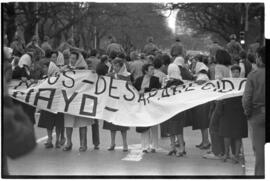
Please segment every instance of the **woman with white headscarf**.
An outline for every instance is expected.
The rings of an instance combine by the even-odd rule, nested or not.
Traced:
[[[171,145],[171,149],[168,154],[170,156],[175,154],[177,157],[181,157],[185,155],[186,154],[185,147],[185,143],[183,133],[183,129],[186,125],[186,123],[189,118],[188,112],[184,110],[184,112],[179,113],[173,117],[161,124],[161,134],[165,136],[169,136],[170,137]],[[168,79],[169,79],[166,86],[164,87],[177,86],[183,84],[183,79],[188,80],[193,79],[193,76],[186,67],[184,58],[180,56],[179,56],[175,58],[175,60],[168,67]]]
[[[209,140],[208,131],[210,120],[210,104],[213,102],[209,102],[195,107],[190,110],[192,114],[193,118],[192,127],[193,130],[201,129],[202,141],[199,145],[195,146],[203,150],[204,149],[209,149],[211,145]],[[202,84],[210,80],[209,79],[208,73],[209,69],[204,63],[199,61],[200,59],[199,60],[200,57],[196,58],[194,58],[192,64],[193,72],[195,73],[196,77],[195,83]]]
[[[81,152],[85,152],[87,149],[87,126],[91,125],[95,122],[94,121],[93,119],[75,116],[68,114],[64,114],[64,121],[65,119],[64,125],[66,129],[67,143],[63,150],[64,151],[69,151],[71,150],[73,145],[72,142],[72,136],[73,128],[79,128],[80,142],[80,146],[79,151]],[[70,63],[72,68],[77,69],[87,69],[88,67],[86,63],[81,54],[80,54],[76,52],[71,52],[70,55]]]

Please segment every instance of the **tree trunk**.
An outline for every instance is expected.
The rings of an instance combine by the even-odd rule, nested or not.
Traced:
[[[8,18],[7,18],[8,20],[6,24],[6,28],[4,33],[8,34],[7,35],[7,37],[10,44],[13,40],[14,34],[15,36],[16,29],[16,25],[15,20],[16,16],[15,11],[15,3],[7,3],[3,5],[7,7],[5,7],[7,11],[6,11]]]

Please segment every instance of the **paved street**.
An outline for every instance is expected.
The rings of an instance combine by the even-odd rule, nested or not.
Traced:
[[[45,149],[43,144],[46,140],[46,129],[36,128],[36,136],[38,141],[38,145],[36,149],[25,157],[15,160],[8,160],[11,175],[88,175],[86,176],[95,175],[193,175],[242,175],[244,174],[242,166],[239,164],[236,165],[229,161],[225,163],[220,160],[208,160],[201,157],[205,152],[194,147],[196,144],[200,143],[200,131],[192,131],[191,127],[185,128],[184,132],[185,136],[187,156],[183,157],[168,156],[166,155],[169,149],[169,139],[160,139],[159,142],[160,147],[156,153],[151,153],[143,154],[140,149],[140,136],[133,127],[128,133],[129,152],[122,152],[122,142],[120,132],[117,135],[116,142],[117,146],[115,151],[106,151],[110,144],[110,132],[102,129],[103,122],[100,125],[100,138],[101,142],[100,146],[100,150],[93,150],[91,134],[91,129],[88,129],[88,150],[83,153],[79,153],[79,138],[78,129],[75,129],[73,135],[73,148],[71,152],[63,152],[62,149]]]

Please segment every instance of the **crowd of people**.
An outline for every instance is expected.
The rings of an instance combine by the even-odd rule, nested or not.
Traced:
[[[264,127],[265,121],[265,70],[264,66],[265,58],[265,47],[260,47],[255,51],[246,52],[236,40],[236,36],[232,35],[229,43],[224,48],[215,41],[210,47],[210,56],[197,55],[193,56],[187,55],[181,40],[177,37],[171,47],[170,54],[164,52],[155,45],[153,37],[149,37],[141,52],[133,51],[127,54],[122,46],[111,36],[105,54],[93,49],[88,53],[84,50],[75,46],[73,38],[61,44],[57,49],[53,49],[49,42],[49,37],[45,37],[40,47],[37,35],[33,37],[31,42],[25,47],[20,37],[15,37],[12,43],[4,48],[5,59],[4,64],[5,76],[7,81],[13,79],[32,82],[56,75],[68,69],[88,69],[102,76],[106,75],[116,79],[126,80],[136,88],[140,94],[156,89],[184,84],[184,80],[189,80],[201,84],[211,80],[226,78],[247,78],[247,83],[243,97],[236,97],[207,103],[182,112],[163,122],[162,124],[149,127],[137,127],[135,131],[141,134],[142,152],[147,153],[155,153],[158,148],[158,130],[160,126],[161,137],[169,137],[171,146],[168,155],[182,157],[187,154],[184,136],[184,128],[191,125],[193,130],[200,130],[202,140],[196,147],[203,150],[209,150],[203,157],[209,159],[221,159],[225,161],[230,158],[236,163],[240,162],[241,155],[242,139],[248,136],[248,121],[252,126],[252,140],[256,157],[256,164],[255,175],[264,175],[264,155],[263,148],[265,137]],[[95,149],[99,150],[99,121],[95,119],[85,118],[62,113],[54,113],[43,110],[38,110],[34,107],[12,99],[13,103],[17,105],[21,104],[24,112],[28,115],[29,119],[35,124],[35,112],[40,112],[38,126],[47,130],[48,139],[44,145],[46,149],[53,148],[62,148],[64,152],[72,150],[72,136],[73,128],[79,128],[80,152],[85,152],[87,148],[87,129],[91,124],[92,130],[92,141]],[[128,144],[127,139],[129,127],[121,126],[104,121],[103,129],[110,131],[111,141],[108,151],[113,151],[116,145],[115,140],[117,131],[121,132],[124,152],[128,152]],[[56,138],[53,145],[53,130],[55,126]]]

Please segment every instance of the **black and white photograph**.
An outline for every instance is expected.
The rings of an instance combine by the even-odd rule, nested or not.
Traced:
[[[2,1],[1,6],[1,106],[1,178],[103,178],[176,178],[202,178],[265,179],[266,172],[265,146],[267,129],[265,109],[265,61],[266,57],[265,18],[265,2],[157,2],[82,2],[78,1],[44,2]]]

